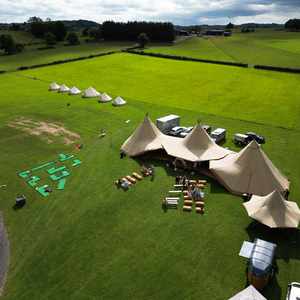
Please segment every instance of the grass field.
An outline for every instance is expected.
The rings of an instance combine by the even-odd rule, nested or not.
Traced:
[[[269,30],[263,29],[254,33],[244,34],[235,32],[232,37],[226,38],[227,37],[194,38],[178,43],[173,46],[151,47],[147,51],[162,53],[187,56],[206,59],[223,60],[241,62],[252,64],[259,64],[281,66],[300,68],[300,34],[296,32],[290,32]]]
[[[14,55],[6,56],[8,55],[0,55],[0,70],[14,70],[21,66],[29,66],[37,64],[53,62],[54,61],[74,58],[111,51],[116,51],[128,47],[132,45],[132,43],[126,42],[113,42],[91,43],[87,43],[89,44],[83,42],[81,45],[73,46],[65,46],[62,44],[58,44],[55,49],[37,50],[37,47],[42,47],[42,45],[29,46],[25,48],[24,52]]]
[[[284,299],[288,282],[299,280],[300,264],[300,238],[298,234],[293,242],[287,234],[269,235],[260,227],[253,229],[247,226],[252,222],[243,210],[241,198],[230,195],[212,180],[207,189],[206,212],[204,216],[173,211],[163,212],[160,205],[161,200],[174,182],[174,174],[157,162],[155,181],[144,180],[126,193],[116,189],[112,181],[139,169],[138,162],[128,158],[119,160],[119,147],[148,111],[153,119],[168,113],[175,113],[182,116],[182,124],[192,125],[200,118],[202,122],[229,129],[226,146],[236,150],[230,138],[235,132],[252,130],[266,136],[267,140],[264,150],[274,162],[292,181],[291,199],[300,199],[297,181],[300,175],[300,164],[297,159],[300,149],[299,112],[299,76],[196,63],[172,61],[124,54],[118,54],[101,58],[0,76],[3,96],[0,101],[0,184],[8,184],[7,189],[0,189],[0,210],[4,212],[11,248],[10,268],[3,299],[226,299],[245,287],[245,260],[237,256],[243,241],[259,236],[277,242],[279,246],[276,278],[265,292],[267,298],[273,300]],[[6,125],[20,116],[39,121],[63,123],[66,128],[80,134],[84,149],[77,154],[83,163],[70,178],[64,192],[56,192],[47,199],[42,198],[17,177],[17,172],[55,158],[59,152],[74,152],[73,147],[57,143],[47,144],[37,137],[30,136]],[[121,95],[128,101],[128,106],[116,109],[110,104],[99,105],[96,101],[47,92],[48,82],[54,80],[83,88],[91,85],[114,96]],[[14,197],[20,193],[25,193],[29,202],[23,210],[13,211]],[[103,140],[97,137],[100,128],[105,128],[109,133]]]

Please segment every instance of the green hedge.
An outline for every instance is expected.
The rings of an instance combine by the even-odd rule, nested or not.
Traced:
[[[274,71],[284,72],[293,73],[300,73],[300,69],[298,68],[282,67],[271,66],[263,65],[255,65],[254,68],[257,69],[267,70]]]
[[[149,52],[140,51],[128,50],[122,50],[125,52],[133,54],[149,56],[161,58],[165,58],[170,59],[185,61],[200,62],[216,64],[234,66],[248,68],[248,64],[235,62],[223,61],[210,60],[206,59],[195,58],[183,56],[170,55],[166,54]]]
[[[25,70],[37,68],[49,66],[60,64],[69,63],[67,62],[72,62],[89,59],[97,57],[109,55],[114,54],[120,52],[118,51],[112,51],[108,52],[97,54],[75,58],[67,59],[63,60],[59,60],[47,63],[39,64],[28,66],[21,66],[16,69],[18,70]]]

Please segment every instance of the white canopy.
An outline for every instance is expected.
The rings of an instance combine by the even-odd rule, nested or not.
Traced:
[[[228,300],[268,300],[260,294],[252,285],[250,285],[245,289],[237,294]]]
[[[122,106],[126,104],[126,101],[122,98],[120,96],[116,98],[115,98],[112,103],[114,106]]]
[[[249,216],[254,219],[272,228],[297,228],[299,224],[300,220],[300,210],[297,203],[290,201],[286,201],[278,191],[274,191],[268,195],[263,197],[257,196],[252,196],[251,200],[243,204],[246,209]]]
[[[62,93],[66,93],[70,91],[70,88],[64,84],[62,84],[59,89],[58,91]]]
[[[103,102],[109,102],[113,99],[106,93],[103,93],[100,97],[100,101]]]
[[[81,94],[81,90],[80,90],[76,87],[75,86],[71,88],[69,92],[70,95],[76,95]]]
[[[239,194],[248,193],[261,196],[264,196],[276,190],[283,192],[289,189],[289,182],[287,178],[282,175],[263,151],[256,141],[253,141],[239,153],[231,154],[220,160],[210,162],[210,170],[228,190],[235,194]]]
[[[201,127],[200,125],[196,126],[192,132],[188,136],[183,139],[181,138],[173,137],[162,134],[152,121],[146,116],[143,122],[125,142],[122,146],[121,149],[130,156],[136,156],[149,151],[164,149],[168,155],[178,158],[193,162],[197,162],[223,158],[224,157],[232,152],[217,145],[215,143]]]
[[[82,97],[85,98],[92,98],[99,97],[100,95],[100,94],[97,90],[92,87],[90,87],[84,91]]]
[[[59,86],[56,82],[52,82],[54,83],[51,83],[49,87],[49,91],[58,91],[60,88],[60,84]]]

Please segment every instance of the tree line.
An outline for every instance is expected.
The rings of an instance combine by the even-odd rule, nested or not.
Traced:
[[[162,42],[170,42],[174,41],[175,37],[175,31],[173,23],[163,22],[128,22],[126,23],[110,21],[107,21],[102,24],[102,35],[105,40],[117,40],[136,41],[141,33],[144,33],[151,41]]]

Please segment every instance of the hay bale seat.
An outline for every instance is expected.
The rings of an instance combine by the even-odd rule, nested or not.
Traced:
[[[184,206],[192,206],[193,205],[193,201],[191,200],[185,200],[184,202]]]
[[[138,180],[142,180],[143,178],[141,175],[135,172],[133,172],[132,176]]]
[[[183,211],[187,212],[191,212],[192,210],[192,206],[183,206]]]
[[[204,214],[204,208],[202,207],[197,207],[195,208],[196,212],[196,213],[200,214]]]
[[[196,207],[204,208],[205,204],[203,201],[196,201],[195,204]]]
[[[129,182],[132,182],[130,183],[134,184],[138,181],[136,179],[128,175],[125,177]]]

